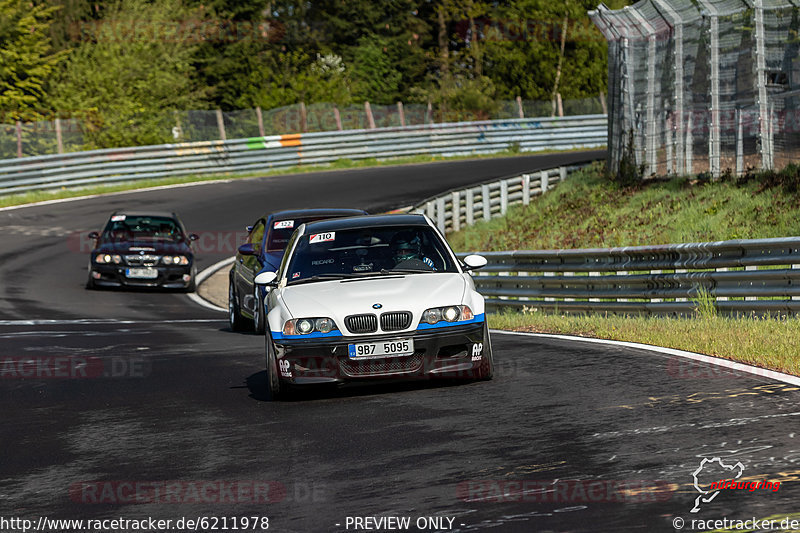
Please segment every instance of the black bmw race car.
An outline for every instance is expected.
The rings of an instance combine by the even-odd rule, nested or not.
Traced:
[[[178,289],[190,292],[194,290],[196,274],[192,242],[199,237],[194,234],[188,234],[178,216],[172,212],[117,212],[111,215],[102,233],[92,232],[88,236],[96,241],[91,254],[88,269],[87,289],[103,287],[155,287],[169,289]]]

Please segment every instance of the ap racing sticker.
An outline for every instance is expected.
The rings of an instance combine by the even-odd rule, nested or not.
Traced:
[[[292,377],[291,366],[290,362],[287,360],[283,359],[279,362],[280,372],[283,377]]]
[[[310,235],[309,239],[309,243],[312,244],[326,242],[335,240],[335,232],[326,232],[328,233],[323,233]]]
[[[274,229],[290,229],[294,227],[294,221],[292,220],[285,220],[283,221],[278,221],[274,223],[273,228]]]
[[[472,355],[471,360],[474,361],[480,361],[482,358],[483,344],[481,343],[474,343],[472,349]]]

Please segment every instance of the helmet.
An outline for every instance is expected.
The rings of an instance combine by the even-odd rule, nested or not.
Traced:
[[[394,260],[399,263],[400,262],[412,259],[419,259],[421,246],[421,241],[418,235],[414,232],[410,230],[406,230],[398,233],[391,239],[391,245],[394,256]]]

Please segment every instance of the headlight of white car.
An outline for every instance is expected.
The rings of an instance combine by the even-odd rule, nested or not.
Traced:
[[[422,314],[421,321],[430,324],[435,324],[441,321],[452,322],[463,320],[470,320],[475,317],[470,307],[465,305],[454,305],[427,309]]]
[[[324,333],[328,333],[339,328],[331,318],[323,317],[321,318],[311,318],[291,319],[285,322],[283,329],[283,335],[305,335],[315,332]]]

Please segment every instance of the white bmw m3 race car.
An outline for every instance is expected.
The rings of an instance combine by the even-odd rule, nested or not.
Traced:
[[[254,281],[268,290],[265,308],[268,325],[266,336],[266,360],[269,394],[276,399],[289,387],[391,378],[398,379],[444,377],[489,380],[493,373],[493,357],[482,297],[476,290],[469,271],[486,265],[485,257],[470,255],[460,262],[435,226],[425,215],[375,215],[320,221],[301,225],[292,236],[278,272],[263,272]]]

